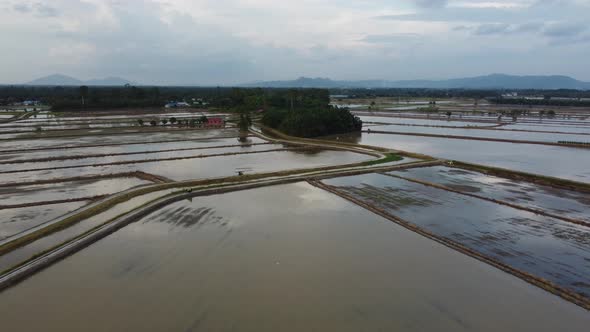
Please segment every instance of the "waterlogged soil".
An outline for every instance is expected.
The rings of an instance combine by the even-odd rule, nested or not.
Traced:
[[[16,266],[41,253],[49,250],[91,230],[115,218],[147,203],[162,197],[178,190],[179,189],[169,189],[137,196],[129,200],[115,205],[107,210],[92,217],[83,220],[69,227],[42,237],[22,247],[16,249],[0,256],[0,271],[5,271],[12,267]],[[60,216],[57,222],[70,214]]]
[[[230,176],[235,175],[240,171],[247,174],[299,169],[323,167],[357,163],[375,159],[375,157],[346,151],[318,150],[310,150],[266,152],[267,153],[235,155],[227,157],[214,157],[196,160],[182,160],[171,162],[149,163],[141,164],[140,169],[145,172],[158,174],[178,181],[183,180]]]
[[[539,124],[529,123],[525,123],[527,124],[517,122],[516,124],[510,124],[502,127],[502,128],[509,129],[527,130],[538,131],[553,131],[569,133],[579,133],[590,134],[590,125],[585,126],[579,125],[570,126],[566,125],[550,124],[537,123]],[[586,139],[587,142],[590,139]]]
[[[37,226],[56,218],[67,213],[75,210],[89,203],[82,201],[69,203],[42,205],[24,208],[6,209],[0,210],[0,240],[1,240]]]
[[[127,126],[123,128],[110,127],[96,128],[83,128],[72,130],[48,130],[37,132],[35,132],[0,133],[0,141],[15,139],[49,139],[57,137],[58,138],[65,136],[71,137],[84,136],[103,136],[111,134],[114,136],[122,133],[129,134],[141,134],[148,135],[154,133],[159,133],[168,131],[172,132],[179,131],[187,131],[187,128],[181,128],[168,126],[156,127],[129,127]]]
[[[100,147],[83,147],[63,149],[32,150],[20,152],[8,153],[0,153],[0,162],[8,162],[16,160],[25,160],[47,158],[76,158],[90,155],[105,154],[132,153],[136,153],[146,151],[157,151],[177,149],[207,148],[212,147],[235,145],[245,145],[265,143],[268,141],[256,137],[249,136],[242,139],[237,137],[227,138],[217,138],[209,139],[154,143],[104,146]]]
[[[522,271],[545,279],[590,299],[590,228],[494,203],[407,181],[379,174],[368,174],[357,176],[326,180],[325,183],[368,203],[381,208],[396,216],[439,236],[461,244],[483,255]]]
[[[300,169],[347,164],[351,164],[375,159],[375,157],[346,151],[316,150],[279,151],[200,158],[165,161],[159,161],[119,165],[99,166],[92,166],[63,169],[0,174],[0,183],[15,183],[29,181],[53,179],[92,175],[102,175],[140,171],[161,176],[175,180],[206,179],[204,178],[235,176],[240,172],[247,174],[274,171]],[[248,147],[240,148],[240,152],[250,151]],[[199,152],[194,155],[202,154]]]
[[[441,135],[448,136],[460,136],[480,138],[498,139],[527,141],[544,142],[556,143],[559,141],[565,141],[590,142],[590,135],[565,134],[547,133],[516,131],[481,129],[443,128],[429,127],[415,127],[407,126],[384,125],[371,127],[371,131],[387,131],[408,133]]]
[[[246,145],[230,147],[213,147],[205,149],[161,152],[139,154],[119,155],[113,155],[101,157],[87,158],[80,158],[42,162],[35,162],[12,164],[3,164],[0,172],[33,170],[38,169],[66,167],[79,167],[100,164],[123,162],[140,162],[148,160],[161,159],[179,158],[220,154],[231,153],[238,153],[273,150],[287,148],[287,147],[280,144],[265,144],[261,145],[254,145],[250,146]]]
[[[37,148],[48,148],[62,146],[74,146],[94,144],[132,143],[143,142],[154,142],[168,140],[185,140],[234,136],[238,136],[238,129],[195,129],[193,130],[181,130],[183,131],[171,130],[168,132],[146,132],[111,135],[99,135],[93,136],[92,133],[102,133],[91,130],[87,130],[85,134],[74,137],[45,137],[39,136],[39,139],[15,140],[6,140],[0,141],[0,152],[4,150],[13,150]],[[121,134],[121,131],[116,132]]]
[[[590,154],[588,149],[567,147],[480,141],[455,139],[424,137],[386,134],[365,133],[361,135],[347,136],[346,135],[330,137],[327,139],[355,142],[361,144],[377,146],[424,154],[436,157],[467,162],[556,177],[590,183]]]
[[[488,198],[499,200],[529,208],[535,209],[559,216],[590,222],[590,195],[583,193],[550,187],[527,182],[486,175],[478,172],[441,166],[409,169],[390,172],[390,174],[398,175],[407,178],[438,184],[463,192],[477,195]]]
[[[152,183],[150,182],[136,178],[114,178],[110,179],[75,181],[48,184],[7,187],[0,187],[0,205],[10,205],[23,204],[47,201],[63,200],[111,194],[125,190],[132,187]]]
[[[432,117],[434,119],[414,119],[408,118],[390,117],[368,116],[360,116],[360,119],[364,122],[372,122],[394,124],[401,124],[411,126],[429,126],[462,127],[466,127],[470,126],[477,127],[490,127],[498,124],[491,122],[489,123],[477,122],[455,121],[457,120],[449,121],[445,118]],[[395,128],[398,126],[393,126],[390,128]]]
[[[0,298],[3,328],[10,330],[37,331],[338,331],[552,331],[558,330],[585,331],[590,321],[586,311],[475,260],[422,237],[333,195],[305,184],[293,184],[193,199],[175,203],[138,221],[3,292]]]

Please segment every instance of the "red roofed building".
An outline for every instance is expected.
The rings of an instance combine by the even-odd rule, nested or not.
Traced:
[[[224,119],[220,117],[210,117],[212,118],[208,118],[208,120],[206,124],[206,126],[211,127],[224,127],[225,123]]]

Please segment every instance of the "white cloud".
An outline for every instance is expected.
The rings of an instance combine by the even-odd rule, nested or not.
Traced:
[[[402,79],[473,75],[519,68],[514,61],[526,62],[522,55],[534,51],[535,60],[555,64],[555,46],[559,43],[569,60],[555,67],[555,73],[571,74],[590,79],[590,68],[585,65],[588,52],[586,22],[588,1],[539,0],[437,1],[405,1],[301,0],[296,1],[254,0],[55,0],[50,2],[6,0],[0,5],[1,37],[5,48],[12,50],[3,54],[0,68],[4,82],[20,82],[56,72],[87,78],[116,75],[144,83],[216,84],[269,79],[286,79],[303,75],[350,79],[384,78]],[[489,43],[492,38],[503,38],[501,43]],[[554,67],[538,67],[548,71]],[[538,73],[531,67],[529,74]]]

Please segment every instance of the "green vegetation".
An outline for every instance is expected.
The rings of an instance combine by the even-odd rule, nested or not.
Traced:
[[[262,120],[263,124],[281,131],[291,136],[304,137],[314,137],[353,132],[362,130],[362,121],[345,108],[342,109],[335,107],[328,106],[324,108],[316,108],[292,110],[277,109],[271,110],[267,110]]]
[[[395,153],[387,153],[384,158],[368,161],[362,163],[363,166],[370,166],[387,163],[392,162],[399,161],[404,159],[403,157]]]
[[[205,87],[139,87],[127,85],[114,87],[81,86],[0,86],[0,106],[9,105],[27,100],[38,100],[44,105],[49,105],[55,111],[98,111],[107,109],[128,108],[162,107],[172,101],[180,102],[185,101],[191,108],[214,108],[237,112],[246,111],[250,112],[268,108],[290,108],[292,104],[294,108],[304,105],[308,107],[317,105],[318,100],[327,105],[329,101],[329,90],[313,89],[239,88]]]

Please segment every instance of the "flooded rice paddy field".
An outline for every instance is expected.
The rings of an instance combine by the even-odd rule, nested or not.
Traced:
[[[28,229],[35,227],[78,209],[83,206],[89,203],[89,201],[77,201],[79,202],[62,203],[58,204],[40,205],[29,207],[9,209],[4,209],[0,210],[0,240],[13,236]],[[0,266],[0,272],[4,270]]]
[[[28,204],[38,202],[61,200],[72,199],[82,197],[92,197],[115,193],[140,185],[152,183],[141,179],[128,177],[120,177],[118,178],[113,178],[93,180],[71,181],[47,184],[30,185],[22,186],[0,187],[0,205],[7,205]]]
[[[13,139],[21,140],[34,139],[46,139],[66,137],[103,136],[113,135],[112,136],[122,135],[139,134],[148,135],[156,133],[179,132],[194,131],[196,128],[169,126],[162,126],[158,127],[146,126],[141,127],[137,126],[127,127],[118,128],[114,127],[106,128],[98,128],[67,130],[47,130],[39,132],[23,132],[0,134],[0,142]],[[197,128],[200,130],[207,130],[202,128]]]
[[[10,330],[43,331],[49,330],[80,331],[130,330],[135,331],[311,331],[403,330],[408,331],[498,331],[502,330],[537,331],[585,331],[590,321],[586,311],[511,276],[407,230],[333,195],[303,183],[298,183],[186,200],[175,203],[138,221],[3,292],[0,301],[3,328]]]
[[[326,180],[325,183],[364,202],[379,207],[389,213],[438,236],[460,244],[478,253],[516,269],[547,280],[559,286],[590,299],[590,228],[479,199],[408,181],[379,174],[364,175]]]
[[[470,137],[511,140],[532,141],[557,143],[559,141],[565,141],[590,142],[590,134],[570,134],[548,133],[503,130],[477,129],[449,128],[425,127],[416,127],[389,125],[384,125],[380,126],[372,126],[370,131],[387,131],[419,134],[419,133],[439,135],[459,136]]]
[[[360,135],[343,135],[331,137],[329,139],[354,142],[362,144],[414,152],[442,158],[504,168],[514,170],[590,183],[590,154],[589,149],[557,146],[547,146],[531,144],[524,144],[497,142],[413,136],[386,134],[364,133]]]
[[[83,176],[88,175],[105,175],[139,171],[165,177],[176,181],[217,177],[235,176],[239,170],[247,174],[253,173],[310,168],[347,164],[351,164],[374,159],[374,157],[345,151],[317,150],[303,150],[264,152],[252,154],[245,154],[165,161],[155,161],[129,164],[100,166],[90,166],[62,169],[9,173],[0,174],[0,183],[12,183]]]
[[[552,131],[556,132],[581,133],[590,134],[590,125],[586,126],[577,124],[575,125],[545,124],[541,123],[538,124],[532,123],[517,123],[515,124],[507,124],[500,128],[507,129],[527,130],[534,131]]]
[[[189,129],[187,130],[170,130],[166,132],[150,132],[128,133],[109,135],[92,135],[93,131],[87,131],[85,135],[78,135],[74,137],[43,137],[19,140],[0,140],[0,152],[8,150],[16,150],[46,148],[70,146],[110,144],[131,143],[145,143],[172,140],[187,140],[233,136],[238,137],[238,129]]]
[[[9,153],[0,153],[0,163],[5,163],[17,161],[41,159],[46,158],[75,158],[84,157],[90,155],[102,155],[123,154],[128,153],[139,154],[143,152],[153,152],[182,149],[204,149],[223,146],[238,146],[254,144],[265,144],[269,142],[254,136],[249,136],[240,138],[236,137],[221,138],[189,139],[180,141],[174,140],[166,142],[150,143],[134,143],[130,144],[118,143],[114,145],[83,147],[71,147],[63,149],[58,147],[37,150],[17,151]]]
[[[127,189],[151,183],[147,181],[135,178],[115,178],[107,179],[63,182],[51,184],[5,187],[0,188],[0,205],[10,205],[31,204],[31,206],[14,208],[6,208],[0,209],[2,224],[0,224],[0,239],[15,235],[73,211],[89,203],[93,197],[117,193]],[[89,199],[73,202],[51,204],[50,201],[77,200],[85,198]]]
[[[45,252],[88,231],[136,208],[142,205],[169,194],[178,189],[170,189],[150,193],[138,196],[124,202],[115,205],[109,209],[94,216],[83,220],[69,227],[50,234],[40,238],[32,242],[0,256],[0,271],[4,271],[19,264],[24,262],[40,253]],[[54,220],[62,219],[70,215],[64,213]]]
[[[43,162],[32,162],[9,164],[3,164],[0,173],[7,172],[11,172],[50,168],[71,167],[80,167],[112,163],[135,162],[140,162],[149,160],[179,158],[187,158],[220,154],[258,152],[290,148],[281,144],[263,144],[259,145],[239,145],[232,147],[212,147],[196,150],[192,149],[180,151],[159,152],[146,150],[144,153],[124,155],[115,155],[85,158],[76,158]]]
[[[532,131],[551,132],[558,132],[578,134],[590,134],[590,123],[557,123],[545,120],[529,122],[528,121],[506,122],[504,121],[500,123],[495,120],[487,119],[475,119],[463,121],[455,119],[450,120],[445,117],[438,117],[434,116],[430,118],[422,117],[418,118],[387,116],[373,116],[359,115],[360,119],[367,124],[372,122],[379,123],[397,125],[428,126],[455,127],[481,127],[500,130],[505,129],[512,129]]]
[[[473,194],[547,212],[559,216],[590,222],[590,195],[584,193],[521,181],[503,178],[463,169],[440,166],[435,167],[413,168],[390,172],[391,174],[444,186],[457,191]]]
[[[358,116],[363,122],[368,123],[372,122],[394,124],[408,125],[423,126],[438,126],[461,127],[466,127],[470,126],[477,127],[489,127],[499,125],[494,122],[485,123],[487,122],[476,122],[454,121],[449,121],[445,119],[422,119],[400,118],[389,117],[369,116]]]
[[[449,118],[444,111],[438,113],[418,112],[381,112],[355,111],[356,114],[362,116],[379,116],[386,117],[393,119],[411,118],[418,119],[440,120],[445,121],[449,119]],[[590,125],[590,116],[583,114],[579,114],[566,119],[558,117],[552,119],[547,117],[540,118],[539,116],[519,116],[516,123],[538,123],[540,122],[547,125],[557,124],[562,125]],[[499,114],[493,111],[491,115],[487,115],[487,111],[482,115],[475,114],[458,111],[450,110],[452,113],[450,119],[457,121],[472,121],[477,122],[481,121],[488,122],[497,122]],[[504,115],[500,121],[504,123],[512,123],[513,121],[510,115]]]

